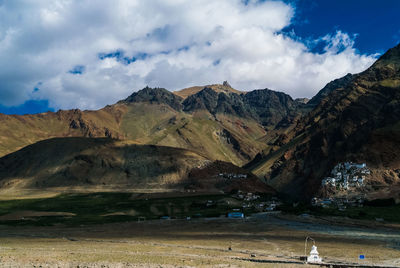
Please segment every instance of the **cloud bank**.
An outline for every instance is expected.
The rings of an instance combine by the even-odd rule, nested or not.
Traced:
[[[354,48],[354,37],[344,32],[328,33],[312,43],[323,44],[324,48],[318,53],[310,51],[310,40],[304,42],[293,34],[286,34],[281,31],[294,20],[295,7],[278,1],[204,0],[117,0],[113,1],[103,0],[94,1],[52,0],[24,1],[2,0],[0,7],[0,105],[18,105],[27,100],[49,100],[50,106],[65,109],[69,108],[96,109],[115,102],[148,85],[175,90],[190,86],[220,83],[226,79],[234,87],[243,91],[266,87],[288,93],[293,97],[311,97],[328,82],[349,72],[354,73],[364,70],[376,59],[374,55],[360,55]]]

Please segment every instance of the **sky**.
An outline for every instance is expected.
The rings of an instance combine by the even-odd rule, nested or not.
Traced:
[[[357,73],[366,69],[383,53],[400,42],[400,21],[396,16],[400,8],[400,1],[394,0],[281,0],[193,0],[189,1],[179,0],[85,0],[0,0],[0,89],[0,113],[13,114],[36,113],[61,109],[98,109],[122,99],[146,86],[165,88],[172,91],[191,86],[221,83],[226,80],[235,88],[244,91],[266,88],[284,92],[294,97],[313,97],[327,82],[350,73]]]

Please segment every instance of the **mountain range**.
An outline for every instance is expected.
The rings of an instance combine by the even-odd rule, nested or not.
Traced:
[[[256,159],[247,165],[256,175],[266,177],[269,184],[281,192],[300,198],[308,198],[315,194],[319,191],[323,177],[328,176],[333,167],[338,163],[345,162],[365,163],[372,172],[366,183],[377,193],[382,189],[380,197],[399,197],[399,191],[393,193],[390,189],[397,189],[400,179],[400,44],[387,52],[364,72],[353,75],[349,74],[342,78],[332,81],[307,103],[312,107],[311,111],[301,118],[290,131],[282,135],[283,145],[275,151],[268,154],[259,155]]]
[[[348,161],[366,163],[371,172],[366,184],[373,186],[370,192],[384,192],[385,187],[398,185],[400,180],[400,87],[400,46],[396,46],[380,57],[370,68],[359,74],[348,74],[329,83],[312,99],[293,99],[287,94],[267,89],[259,89],[247,92],[234,89],[227,83],[193,87],[173,92],[160,88],[145,88],[114,104],[95,111],[70,110],[30,115],[0,115],[0,187],[4,190],[24,188],[45,189],[51,187],[150,188],[192,188],[217,191],[228,191],[239,189],[272,193],[276,191],[298,199],[307,199],[321,192],[321,181],[337,163]],[[220,173],[246,174],[248,183],[217,178]]]

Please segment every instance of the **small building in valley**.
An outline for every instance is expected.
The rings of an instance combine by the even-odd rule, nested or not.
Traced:
[[[240,212],[229,212],[227,216],[229,218],[244,218],[244,213]]]

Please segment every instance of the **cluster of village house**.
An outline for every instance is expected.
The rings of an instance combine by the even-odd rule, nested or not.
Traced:
[[[362,187],[364,184],[366,176],[370,174],[370,170],[367,167],[365,163],[360,164],[349,162],[343,162],[345,163],[340,163],[336,165],[333,169],[331,173],[331,177],[327,177],[322,180],[322,186],[334,187],[339,190],[347,190],[351,188],[355,188]]]
[[[338,190],[345,190],[343,191],[358,189],[362,188],[365,184],[366,176],[370,175],[370,171],[367,167],[365,163],[360,164],[349,162],[344,162],[336,165],[331,172],[331,177],[327,177],[322,180],[322,187],[329,187]],[[316,206],[325,208],[330,207],[334,207],[342,211],[349,207],[362,207],[365,199],[362,194],[358,194],[354,195],[348,195],[345,197],[320,198],[314,197],[311,202],[313,206]]]
[[[259,199],[260,197],[259,195],[251,193],[252,192],[245,193],[239,190],[236,195],[233,195],[237,198],[241,200],[248,201],[253,201]]]
[[[252,193],[245,193],[239,190],[234,196],[236,198],[242,201],[242,209],[253,208],[260,212],[266,211],[264,212],[275,211],[277,207],[277,206],[281,205],[281,203],[278,199],[274,197],[269,201],[260,201],[260,195],[259,195]],[[216,202],[212,200],[209,200],[204,204],[208,207],[215,206]]]
[[[256,194],[250,193],[244,193],[240,191],[237,192],[236,197],[237,198],[244,201],[242,204],[243,209],[244,208],[252,208],[252,207],[260,211],[273,211],[277,209],[275,208],[281,204],[281,203],[277,198],[273,197],[272,200],[263,202],[253,202],[260,198],[260,196]]]
[[[221,177],[231,179],[245,179],[247,178],[247,174],[243,174],[227,173],[219,173],[218,176]]]

